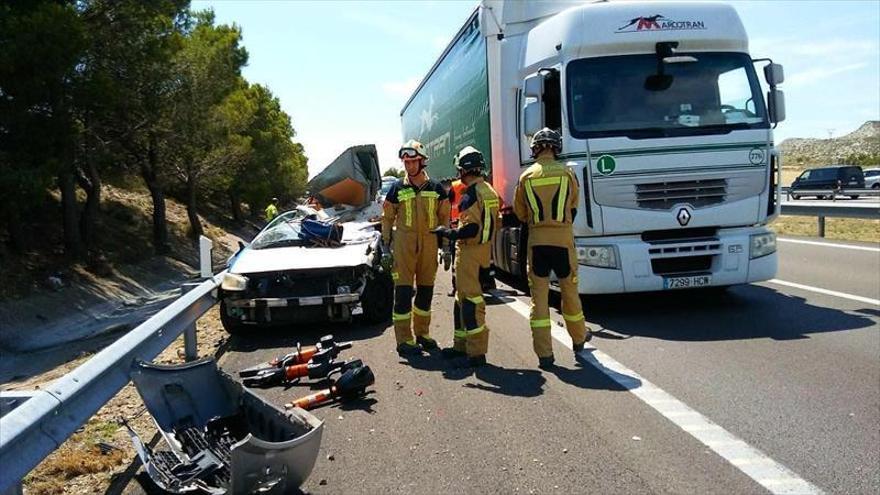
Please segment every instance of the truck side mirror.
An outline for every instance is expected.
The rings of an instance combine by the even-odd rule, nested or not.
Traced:
[[[768,84],[771,88],[775,86],[784,82],[784,72],[782,64],[771,63],[763,67],[765,79]]]
[[[542,97],[543,99],[545,78],[540,74],[535,74],[524,79],[523,99],[524,103],[523,114],[523,134],[527,136],[532,136],[539,130],[544,127],[544,108]]]
[[[786,116],[785,111],[785,103],[783,91],[773,88],[767,93],[769,120],[773,123],[778,123],[784,121]]]

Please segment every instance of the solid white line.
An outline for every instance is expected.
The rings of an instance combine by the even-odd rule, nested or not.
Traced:
[[[818,494],[823,493],[820,489],[735,436],[641,376],[590,344],[586,344],[580,357],[626,389],[684,431],[708,447],[773,494]],[[561,344],[571,349],[571,340],[566,330],[558,323],[554,322],[551,335]],[[505,304],[525,318],[529,319],[529,306],[520,300],[515,299]],[[491,292],[497,297],[505,295],[498,290]],[[663,408],[660,404],[671,406]],[[664,411],[673,411],[672,415]]]
[[[772,279],[767,282],[771,283],[822,294],[851,300],[873,305],[880,306],[880,300],[845,293],[806,285],[796,283],[777,279]]]
[[[857,246],[844,244],[814,241],[777,237],[778,242],[784,242],[798,244],[813,245],[827,247],[866,251],[880,253],[880,247]]]

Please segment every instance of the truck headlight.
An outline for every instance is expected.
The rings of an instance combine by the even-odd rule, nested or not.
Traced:
[[[773,253],[777,251],[776,242],[776,234],[771,232],[771,233],[756,234],[750,236],[750,259],[756,259]]]
[[[578,263],[583,265],[596,267],[617,269],[619,267],[618,262],[618,257],[616,251],[616,247],[612,245],[604,246],[577,246],[577,253]]]
[[[247,288],[248,278],[237,274],[225,273],[221,284],[221,288],[225,291],[243,291]]]

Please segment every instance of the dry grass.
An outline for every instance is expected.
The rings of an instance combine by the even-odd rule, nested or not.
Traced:
[[[853,219],[841,218],[826,218],[826,238],[842,240],[880,243],[880,220]],[[807,236],[814,237],[818,235],[818,222],[816,217],[800,216],[780,216],[771,226],[779,235],[798,236]]]
[[[60,447],[40,463],[24,480],[24,486],[27,494],[104,494],[114,481],[125,486],[130,480],[123,474],[132,462],[138,462],[126,430],[118,426],[117,419],[124,417],[145,442],[149,440],[157,429],[149,413],[140,414],[143,410],[143,403],[133,385],[129,383],[87,422],[82,431],[74,434]],[[218,309],[216,305],[197,321],[198,356],[216,356],[227,335],[220,324]],[[153,361],[162,364],[180,364],[183,360],[183,335],[176,340]],[[118,447],[107,454],[102,453],[98,445],[102,442]],[[29,387],[46,381],[35,379],[28,383]],[[54,376],[47,374],[44,380]]]
[[[81,432],[76,433],[53,454],[42,463],[40,468],[25,479],[29,494],[47,494],[64,493],[70,480],[91,475],[98,475],[109,472],[127,462],[129,456],[123,449],[113,448],[102,451],[98,443],[110,443],[119,427],[115,423],[103,421],[89,421]]]

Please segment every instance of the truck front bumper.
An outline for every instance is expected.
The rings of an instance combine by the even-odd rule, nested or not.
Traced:
[[[712,278],[708,287],[719,287],[750,283],[772,279],[776,276],[778,261],[776,252],[750,260],[751,235],[770,233],[766,228],[746,228],[721,231],[712,239],[658,243],[649,243],[642,240],[640,236],[613,238],[585,238],[577,239],[579,246],[614,244],[617,250],[619,268],[615,269],[579,265],[578,278],[579,293],[590,294],[659,291],[664,290],[664,278],[680,276],[708,275]],[[680,259],[684,268],[688,265],[684,259],[701,257],[707,263],[702,268],[691,270],[685,269],[680,272],[665,272],[663,260]]]

